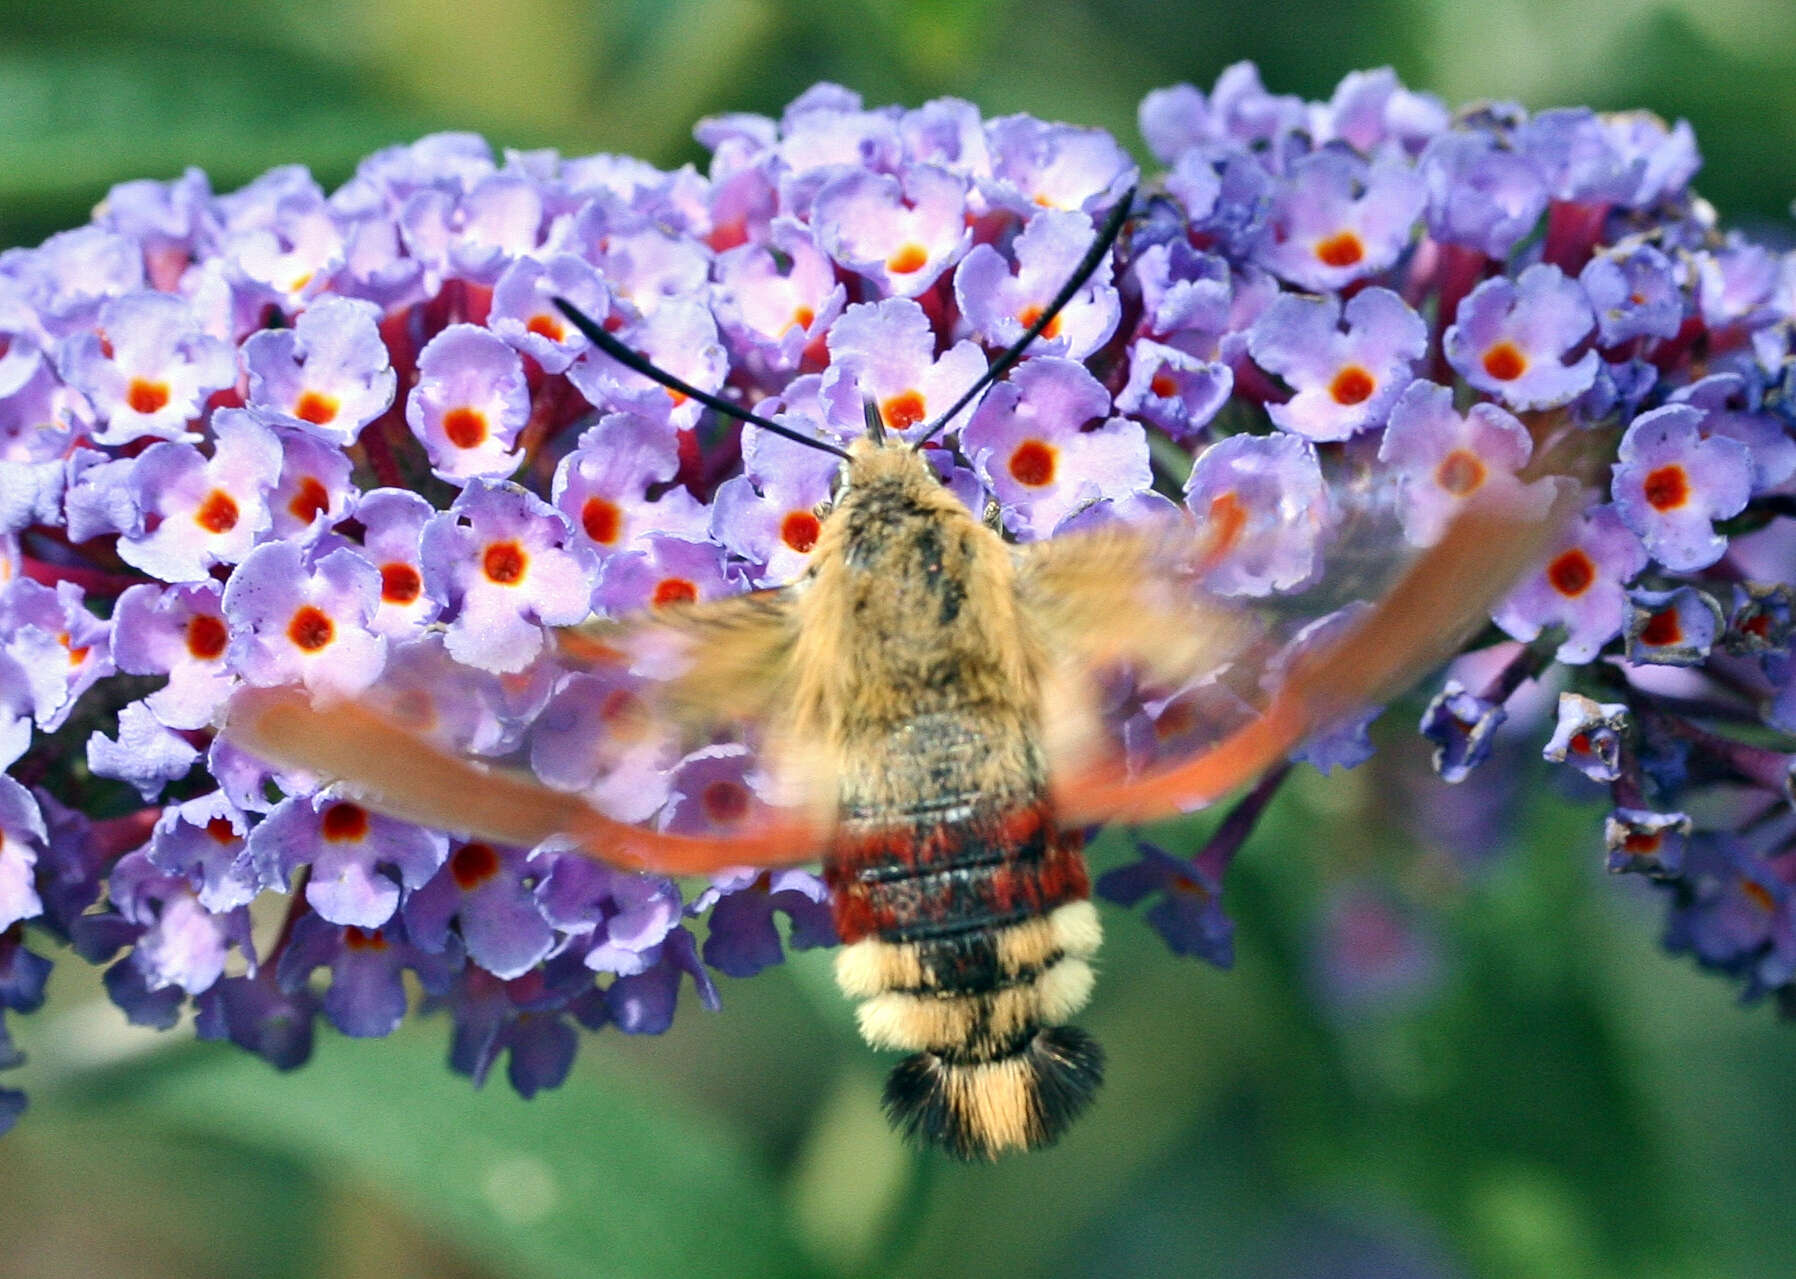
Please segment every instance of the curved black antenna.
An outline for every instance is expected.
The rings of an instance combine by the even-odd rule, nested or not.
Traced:
[[[625,345],[567,300],[555,295],[551,300],[585,337],[611,358],[668,389],[688,397],[720,413],[768,431],[799,444],[832,454],[844,460],[851,460],[850,454],[840,447],[803,434],[695,387],[652,363]]]
[[[1130,213],[1137,188],[1131,186],[1113,208],[1087,251],[1049,305],[1025,331],[1021,337],[1003,352],[980,378],[959,397],[911,447],[917,449],[944,429],[947,423],[969,403],[1020,360],[1025,349],[1050,325],[1076,293],[1082,288],[1115,243]]]

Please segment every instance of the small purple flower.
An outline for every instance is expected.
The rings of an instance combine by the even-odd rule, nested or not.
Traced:
[[[1180,349],[1141,338],[1130,348],[1129,381],[1116,398],[1117,411],[1138,416],[1183,442],[1200,432],[1226,404],[1234,385],[1232,368],[1224,363],[1202,359]]]
[[[1222,886],[1219,873],[1201,866],[1197,861],[1176,857],[1146,841],[1138,841],[1139,861],[1104,872],[1095,885],[1097,894],[1128,908],[1153,895],[1158,897],[1145,916],[1175,954],[1194,956],[1225,970],[1233,965],[1233,924],[1221,907]]]
[[[351,800],[324,791],[309,796],[295,795],[283,801],[250,832],[247,854],[263,886],[283,886],[301,865],[312,868],[305,890],[307,902],[326,922],[378,929],[392,919],[400,904],[401,888],[415,890],[428,881],[444,860],[447,844],[445,836],[372,812]]]
[[[1234,290],[1229,263],[1217,255],[1198,251],[1181,239],[1144,248],[1131,267],[1141,291],[1143,310],[1142,331],[1162,340],[1175,337],[1188,343],[1192,331],[1208,340],[1207,345],[1214,348],[1221,337],[1235,327],[1230,321]],[[1277,283],[1262,275],[1271,285],[1271,292],[1277,294]]]
[[[517,353],[495,334],[471,324],[451,325],[430,340],[418,357],[419,381],[406,398],[406,421],[413,434],[423,443],[436,475],[455,484],[477,478],[503,478],[516,469],[519,459],[512,447],[531,410],[522,364]]]
[[[185,739],[160,723],[142,701],[128,703],[118,714],[118,737],[114,740],[95,730],[85,743],[88,768],[97,775],[126,781],[135,787],[146,803],[156,801],[166,784],[185,777],[199,757],[199,751]]]
[[[660,829],[676,834],[726,837],[742,829],[761,809],[764,778],[754,770],[755,760],[748,748],[735,744],[702,747],[686,756],[674,769],[671,779],[672,798],[658,820]]]
[[[284,1071],[305,1063],[311,1056],[314,1019],[318,1010],[318,1000],[303,986],[288,994],[279,987],[272,967],[265,967],[254,976],[225,977],[195,999],[197,1037],[210,1040],[227,1039]]]
[[[1422,179],[1409,164],[1385,158],[1369,163],[1338,150],[1318,151],[1295,161],[1273,198],[1271,212],[1254,256],[1261,266],[1301,288],[1321,292],[1338,289],[1391,266],[1408,246],[1427,198]]]
[[[1379,447],[1379,461],[1390,466],[1403,494],[1400,515],[1407,539],[1416,546],[1431,546],[1468,501],[1481,492],[1512,492],[1519,487],[1515,477],[1529,459],[1533,441],[1522,423],[1495,403],[1475,402],[1463,417],[1454,410],[1450,389],[1421,380],[1411,384],[1394,408]]]
[[[1579,278],[1595,312],[1601,343],[1608,348],[1637,337],[1669,338],[1676,337],[1683,321],[1686,301],[1676,269],[1669,258],[1653,246],[1641,244],[1622,254],[1597,253],[1583,269]]]
[[[1763,246],[1744,241],[1736,234],[1730,236],[1726,247],[1717,252],[1696,254],[1696,295],[1703,319],[1713,330],[1724,330],[1733,325],[1757,329],[1776,317],[1769,304],[1779,281],[1780,259]]]
[[[310,562],[299,546],[291,542],[269,542],[253,551],[230,579],[223,596],[223,611],[231,631],[227,660],[250,683],[261,687],[302,681],[308,689],[349,697],[368,688],[381,672],[386,660],[386,639],[369,630],[381,593],[380,573],[359,552],[341,547]]]
[[[1655,878],[1674,878],[1682,871],[1685,850],[1692,828],[1691,817],[1681,812],[1664,813],[1628,808],[1617,808],[1605,819],[1604,836],[1607,853],[1606,869],[1615,873],[1639,873]]]
[[[1327,126],[1318,128],[1319,138],[1337,137],[1362,153],[1371,153],[1385,143],[1395,142],[1411,155],[1447,126],[1450,118],[1446,106],[1432,95],[1405,89],[1392,69],[1386,67],[1368,71],[1349,72],[1339,83],[1323,115]]]
[[[823,527],[815,511],[829,499],[839,468],[830,455],[801,447],[750,427],[743,432],[745,474],[726,481],[718,489],[713,502],[711,532],[717,541],[758,568],[751,579],[756,586],[779,586],[796,580],[808,564]]]
[[[204,580],[213,564],[237,564],[273,525],[267,497],[279,478],[283,455],[277,437],[245,412],[226,410],[215,415],[212,428],[217,444],[209,461],[190,445],[164,442],[150,446],[132,465],[124,489],[144,518],[142,532],[126,532],[118,542],[119,556],[128,563],[167,582]]]
[[[348,456],[339,448],[310,435],[277,428],[283,455],[281,475],[274,490],[267,497],[273,520],[272,537],[304,541],[315,538],[350,515],[357,492],[351,481],[352,465]]]
[[[558,464],[551,489],[551,501],[600,556],[639,547],[642,538],[651,531],[696,540],[703,537],[711,516],[686,488],[670,484],[680,467],[675,435],[668,427],[631,414],[609,414],[580,436],[575,448]],[[646,494],[655,489],[666,489],[652,502]]]
[[[289,165],[271,171],[238,192],[219,198],[223,220],[220,253],[232,266],[238,282],[249,291],[293,313],[326,288],[336,270],[344,264],[345,242],[319,187],[303,166]]]
[[[100,309],[99,331],[77,335],[65,349],[61,367],[64,379],[87,395],[105,426],[93,433],[95,443],[119,446],[147,436],[167,440],[197,439],[188,429],[189,421],[199,417],[209,395],[232,384],[235,370],[231,348],[201,331],[181,299],[158,293],[136,293],[109,301]]]
[[[1546,625],[1563,625],[1567,633],[1556,651],[1556,660],[1575,665],[1590,662],[1607,642],[1621,632],[1627,617],[1626,585],[1646,566],[1649,556],[1637,537],[1625,526],[1613,507],[1605,505],[1590,511],[1573,524],[1537,574],[1525,579],[1493,613],[1494,621],[1513,637],[1525,642],[1533,640]]]
[[[810,227],[791,218],[775,218],[770,224],[766,243],[743,244],[718,256],[716,313],[726,334],[743,347],[758,352],[773,370],[791,370],[799,366],[808,346],[823,336],[844,308],[847,292],[837,280],[834,266],[816,242]]]
[[[1079,210],[1095,218],[1136,182],[1136,167],[1111,135],[1104,130],[1044,122],[1025,115],[1015,115],[987,122],[986,139],[991,161],[991,177],[980,182],[980,190],[991,206],[1021,213],[1038,209]]]
[[[1595,782],[1614,782],[1620,774],[1619,765],[1622,740],[1632,718],[1628,706],[1622,703],[1603,704],[1578,694],[1566,692],[1560,695],[1555,732],[1541,754],[1548,762],[1569,763]]]
[[[825,884],[813,874],[798,870],[766,871],[747,869],[714,876],[712,885],[691,904],[690,912],[696,915],[709,910],[708,935],[702,952],[705,962],[728,976],[745,979],[783,960],[784,954],[773,914],[785,913],[790,921],[789,943],[795,950],[834,946],[838,940]]]
[[[922,307],[908,299],[891,299],[875,303],[850,306],[831,328],[827,342],[830,360],[818,394],[827,407],[830,425],[846,438],[864,430],[863,400],[871,399],[878,407],[887,430],[914,439],[937,414],[944,411],[986,372],[986,359],[972,341],[959,341],[937,358],[934,331]],[[972,411],[971,405],[943,428],[946,437],[965,427]]]
[[[1030,220],[1012,244],[1015,272],[995,247],[985,243],[970,250],[954,275],[955,296],[974,333],[990,345],[1008,347],[1040,318],[1095,237],[1096,229],[1088,218],[1077,212],[1043,211]],[[1120,300],[1104,266],[1064,307],[1030,348],[1033,354],[1056,354],[1082,360],[1108,341],[1120,319]]]
[[[248,910],[241,908],[214,914],[200,903],[185,878],[165,874],[141,852],[133,852],[117,862],[109,881],[109,897],[118,913],[141,928],[131,956],[150,992],[173,986],[191,995],[206,991],[222,977],[229,948],[235,947],[253,960]]]
[[[520,487],[476,482],[466,487],[449,510],[433,517],[425,526],[421,540],[426,589],[453,611],[446,635],[449,653],[460,662],[502,674],[522,670],[543,650],[543,625],[566,625],[587,619],[597,569],[589,551],[575,544],[566,520],[556,510]]]
[[[414,637],[441,613],[442,602],[424,590],[421,541],[423,528],[435,512],[426,500],[409,490],[382,488],[361,495],[355,515],[363,526],[363,553],[380,574],[379,606],[370,622],[370,629],[395,644]]]
[[[1679,898],[1668,921],[1664,945],[1671,951],[1691,951],[1703,964],[1734,973],[1751,972],[1781,940],[1787,947],[1791,926],[1789,885],[1762,859],[1746,849],[1736,837],[1726,834],[1695,835],[1686,845],[1683,881],[1690,890]]]
[[[392,404],[397,379],[378,327],[379,309],[364,301],[334,296],[322,298],[299,316],[291,329],[265,329],[246,338],[242,350],[249,381],[249,406],[265,415],[265,420],[314,435],[328,443],[344,447],[354,442],[361,430]]]
[[[35,868],[49,838],[42,813],[29,791],[11,777],[0,774],[0,934],[21,920],[35,917],[42,913],[43,903],[35,886]]]
[[[1699,428],[1705,436],[1722,436],[1737,441],[1747,448],[1751,464],[1751,490],[1754,495],[1780,487],[1796,474],[1796,436],[1780,417],[1763,410],[1760,386],[1738,373],[1722,372],[1705,377],[1671,392],[1671,403],[1686,403],[1706,411]]]
[[[237,680],[225,656],[230,632],[222,611],[222,588],[214,580],[165,588],[146,583],[130,587],[117,599],[111,636],[112,658],[120,670],[135,675],[168,675],[168,683],[144,699],[149,710],[168,728],[192,730],[209,726]]]
[[[1615,508],[1655,558],[1672,571],[1693,571],[1715,562],[1727,548],[1727,539],[1713,531],[1712,522],[1739,513],[1748,499],[1752,474],[1747,448],[1735,440],[1719,436],[1704,438],[1701,432],[1702,412],[1688,405],[1668,405],[1636,417],[1621,441],[1612,486]]]
[[[1413,364],[1427,351],[1428,333],[1423,321],[1395,292],[1372,287],[1354,295],[1343,308],[1335,295],[1315,299],[1284,293],[1256,320],[1247,340],[1255,362],[1281,377],[1297,391],[1289,402],[1267,405],[1267,413],[1279,428],[1320,441],[1340,440],[1381,422],[1413,378]]]
[[[654,364],[700,390],[715,394],[723,385],[728,369],[728,356],[718,339],[716,322],[709,307],[695,296],[685,295],[668,298],[634,325],[618,330],[617,337]],[[700,404],[616,363],[601,352],[591,348],[568,368],[568,379],[596,406],[614,408],[681,429],[689,429],[699,420]]]
[[[886,297],[913,297],[925,290],[966,253],[972,234],[966,224],[966,180],[933,165],[914,163],[897,175],[853,169],[836,177],[818,192],[811,216],[820,247],[838,263],[872,281]]]
[[[1571,401],[1593,385],[1599,360],[1595,351],[1585,350],[1569,365],[1564,361],[1591,334],[1595,318],[1582,288],[1553,265],[1539,264],[1529,267],[1514,281],[1502,276],[1484,281],[1468,295],[1444,338],[1445,351],[1452,366],[1476,388],[1499,398],[1512,410],[1553,408]]]
[[[551,870],[537,886],[536,894],[544,919],[573,940],[573,950],[589,970],[624,975],[647,973],[662,957],[662,946],[680,927],[682,912],[680,891],[673,882],[662,877],[618,871],[575,853],[556,855]]]
[[[515,978],[535,967],[549,952],[556,937],[533,895],[540,871],[528,855],[516,849],[495,847],[481,841],[457,845],[435,875],[409,894],[403,907],[407,931],[415,944],[428,951],[441,952],[447,944],[452,921],[472,961],[501,979]]]
[[[696,601],[722,598],[739,593],[744,588],[740,567],[729,563],[722,548],[714,543],[651,534],[642,540],[640,549],[613,555],[604,561],[597,587],[591,597],[593,610],[616,618],[649,608],[675,607]]]
[[[611,311],[610,293],[592,264],[570,253],[556,253],[543,262],[533,257],[519,257],[507,268],[494,287],[493,306],[487,322],[491,331],[532,359],[547,373],[562,373],[589,344],[551,300],[556,297],[567,299],[593,320],[603,323]]]
[[[1710,595],[1693,587],[1683,586],[1664,591],[1637,589],[1629,592],[1630,611],[1626,629],[1626,658],[1632,663],[1693,667],[1706,661],[1723,626],[1721,607]]]
[[[641,971],[618,976],[605,991],[605,1006],[614,1024],[625,1034],[662,1034],[671,1025],[682,974],[691,978],[702,1006],[715,1011],[721,1003],[712,978],[701,962],[691,934],[682,927],[668,932],[666,939],[646,953],[650,962]]]
[[[178,876],[193,885],[200,905],[208,911],[224,913],[250,903],[263,885],[247,853],[248,818],[219,790],[179,804],[164,808],[144,852],[152,865],[170,876]]]
[[[1186,485],[1186,503],[1200,520],[1211,565],[1204,580],[1208,589],[1224,595],[1258,595],[1295,589],[1312,581],[1320,566],[1319,540],[1330,518],[1329,500],[1313,444],[1297,435],[1237,436],[1213,444],[1199,456]]]
[[[1416,164],[1428,188],[1427,225],[1430,236],[1443,244],[1464,245],[1494,259],[1502,259],[1539,224],[1547,205],[1548,189],[1532,163],[1483,131],[1456,130],[1439,134],[1430,140]]]
[[[54,731],[67,720],[82,695],[114,670],[109,645],[111,627],[89,611],[80,588],[70,581],[59,582],[54,590],[27,578],[18,578],[0,588],[0,650],[22,677],[31,699],[33,717],[42,731]]]
[[[1432,699],[1420,723],[1420,734],[1434,744],[1432,762],[1435,772],[1447,783],[1456,784],[1465,780],[1473,769],[1489,758],[1496,730],[1507,720],[1507,712],[1501,704],[1471,692],[1456,679],[1449,678],[1441,693]]]
[[[293,996],[302,990],[312,970],[327,965],[331,970],[331,983],[323,998],[323,1011],[342,1034],[354,1037],[380,1037],[392,1033],[404,1018],[407,1000],[401,971],[410,968],[428,993],[445,994],[462,961],[457,947],[438,957],[410,944],[397,916],[379,929],[333,924],[318,914],[306,913],[299,918],[278,963],[279,986]]]
[[[1095,501],[1146,491],[1152,483],[1145,434],[1137,422],[1111,417],[1095,429],[1083,429],[1086,423],[1109,412],[1109,394],[1080,364],[1054,357],[1042,357],[1023,363],[987,394],[963,433],[962,444],[984,482],[1002,504],[1005,526],[1027,540],[1048,536],[1065,519]]]

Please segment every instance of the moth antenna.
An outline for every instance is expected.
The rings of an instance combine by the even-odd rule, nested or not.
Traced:
[[[957,414],[1020,360],[1027,347],[1051,324],[1072,298],[1086,283],[1115,244],[1130,213],[1137,188],[1131,186],[1113,208],[1087,251],[1049,305],[1013,344],[1004,351],[991,365],[929,428],[912,446],[916,450],[942,431]]]
[[[886,432],[882,414],[874,401],[866,398],[863,403],[865,428],[870,439],[877,445],[883,445]]]
[[[694,386],[654,364],[621,342],[566,299],[556,296],[550,299],[585,337],[611,358],[668,389],[692,399],[724,415],[773,433],[796,443],[832,454],[846,461],[851,457],[845,449],[800,433]]]

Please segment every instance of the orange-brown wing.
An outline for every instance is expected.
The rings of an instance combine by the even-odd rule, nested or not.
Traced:
[[[1295,660],[1261,715],[1192,758],[1130,778],[1119,764],[1108,762],[1056,779],[1056,800],[1062,819],[1070,824],[1103,821],[1147,821],[1199,807],[1246,782],[1282,758],[1302,740],[1354,710],[1387,699],[1453,652],[1544,550],[1582,498],[1577,483],[1560,476],[1557,501],[1542,503],[1535,492],[1495,496],[1469,504],[1435,545],[1420,554],[1383,598],[1343,638]]]
[[[817,856],[822,838],[816,823],[799,810],[769,809],[766,818],[724,839],[663,834],[607,818],[575,794],[552,789],[522,772],[479,766],[436,745],[389,714],[361,702],[344,701],[313,705],[304,692],[294,688],[246,689],[232,698],[222,731],[245,750],[278,766],[344,780],[367,805],[402,819],[522,847],[532,847],[552,837],[565,837],[584,853],[622,868],[674,874],[705,873],[729,866],[801,862]]]

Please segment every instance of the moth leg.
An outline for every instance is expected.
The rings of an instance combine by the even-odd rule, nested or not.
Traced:
[[[814,822],[802,814],[779,815],[728,837],[688,837],[650,831],[605,817],[576,795],[555,790],[520,772],[479,767],[434,745],[385,714],[353,701],[315,706],[297,689],[246,689],[232,698],[222,732],[250,753],[285,768],[298,769],[347,782],[367,806],[405,820],[529,849],[553,837],[566,837],[584,854],[624,869],[695,875],[733,866],[794,863],[814,859],[825,840]]]
[[[1066,822],[1147,821],[1198,808],[1258,775],[1307,737],[1358,708],[1384,701],[1450,654],[1539,556],[1582,498],[1577,484],[1562,476],[1558,498],[1546,512],[1503,499],[1476,503],[1456,519],[1439,541],[1420,556],[1364,619],[1338,642],[1296,661],[1262,713],[1248,724],[1192,758],[1127,779],[1115,763],[1080,771],[1055,783],[1056,802]]]

